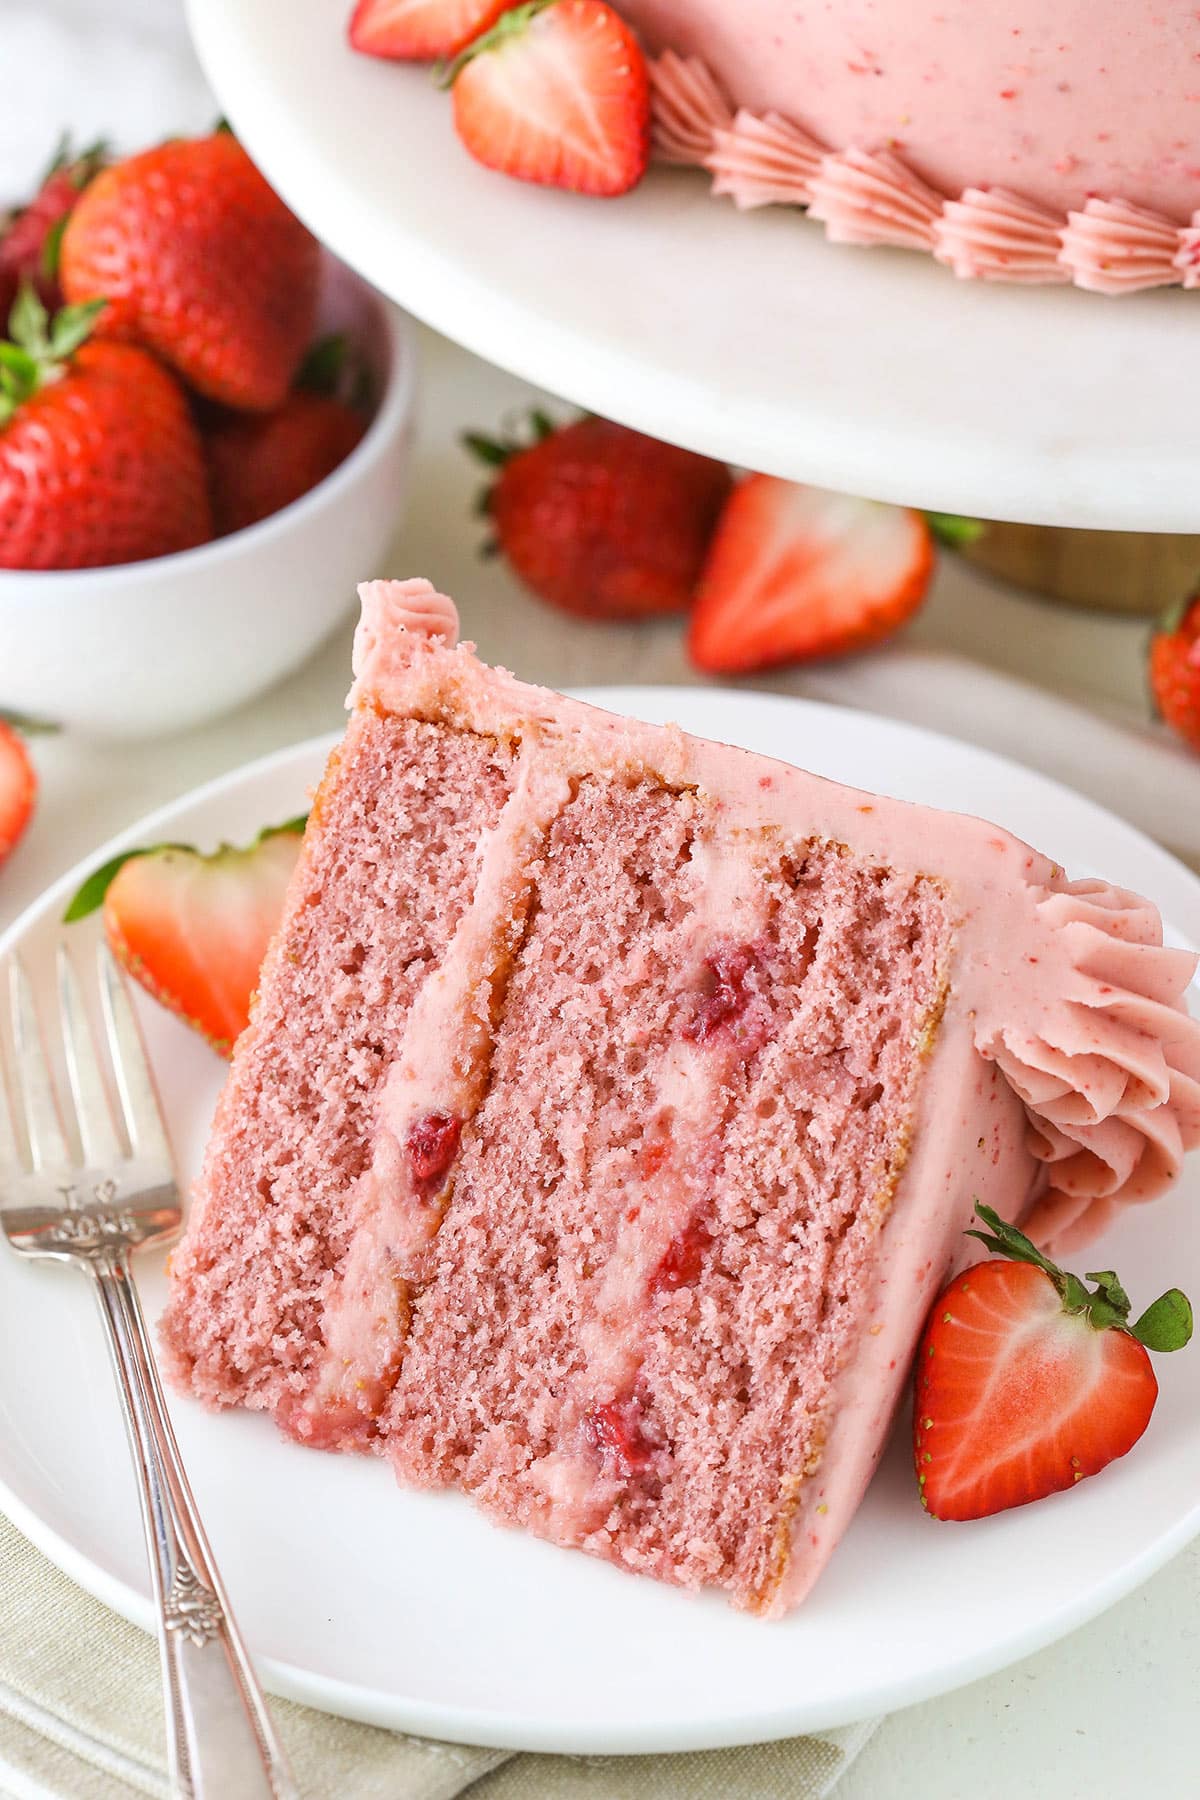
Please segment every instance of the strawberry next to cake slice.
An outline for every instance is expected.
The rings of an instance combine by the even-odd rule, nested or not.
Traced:
[[[1044,1245],[1069,1248],[1169,1185],[1200,1134],[1200,1034],[1183,1000],[1197,959],[1165,945],[1153,905],[1099,880],[1080,881],[996,826],[847,789],[760,756],[606,714],[490,669],[459,639],[454,605],[423,581],[365,584],[349,726],[319,788],[249,1026],[237,1043],[184,1242],[175,1254],[163,1339],[173,1379],[208,1405],[259,1408],[302,1444],[383,1455],[408,1485],[464,1488],[491,1517],[663,1581],[721,1589],[736,1606],[776,1616],[804,1599],[852,1517],[882,1449],[929,1304],[963,1251],[976,1199]]]

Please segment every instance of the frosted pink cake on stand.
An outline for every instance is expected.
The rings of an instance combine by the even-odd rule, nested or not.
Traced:
[[[265,1409],[302,1443],[385,1454],[405,1483],[462,1486],[494,1517],[665,1580],[722,1588],[738,1606],[777,1615],[802,1600],[849,1522],[877,1461],[928,1303],[955,1258],[976,1197],[1065,1245],[1168,1186],[1200,1132],[1200,1035],[1182,1001],[1196,959],[1164,946],[1153,906],[1097,881],[1073,883],[1049,860],[991,825],[849,791],[783,764],[599,712],[487,668],[458,640],[454,606],[421,581],[365,586],[349,729],[323,780],[251,1026],[238,1043],[185,1240],[174,1259],[164,1338],[174,1378],[207,1404]]]
[[[705,168],[715,192],[746,208],[783,203],[805,206],[835,243],[896,245],[928,251],[961,276],[998,281],[1068,283],[1111,295],[1171,285],[1200,286],[1200,14],[1188,0],[821,0],[616,0],[653,55],[657,146],[664,159]]]

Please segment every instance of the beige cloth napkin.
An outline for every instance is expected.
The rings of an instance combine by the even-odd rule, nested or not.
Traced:
[[[157,1654],[152,1638],[102,1606],[46,1560],[8,1521],[0,1516],[0,1797],[4,1800],[117,1800],[167,1795]],[[747,1748],[665,1756],[624,1758],[531,1755],[435,1742],[337,1719],[285,1701],[270,1702],[304,1800],[453,1800],[470,1789],[471,1800],[751,1800],[822,1800],[870,1736],[875,1720],[829,1733]]]

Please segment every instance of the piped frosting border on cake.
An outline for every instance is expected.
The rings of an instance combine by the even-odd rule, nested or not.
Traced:
[[[1200,209],[1184,224],[1116,197],[1091,196],[1081,209],[1060,215],[1005,189],[969,186],[959,195],[942,195],[917,176],[890,145],[836,149],[821,145],[799,122],[734,106],[703,59],[667,50],[650,61],[654,152],[659,161],[705,169],[712,177],[712,193],[745,210],[778,203],[805,207],[834,243],[864,246],[890,245],[927,251],[961,278],[1025,284],[1066,284],[1113,297],[1165,286],[1200,287]]]
[[[1029,1149],[1048,1177],[1027,1221],[1040,1242],[1068,1248],[1097,1234],[1122,1206],[1154,1198],[1177,1179],[1185,1152],[1200,1145],[1200,1023],[1189,1015],[1185,995],[1197,968],[1194,953],[1165,946],[1158,911],[1148,900],[1098,880],[1068,881],[1060,869],[1007,834],[976,820],[947,814],[945,839],[924,848],[953,880],[990,889],[991,903],[987,941],[976,948],[960,1003],[968,1008],[976,1051],[999,1069],[1027,1112]],[[454,603],[421,580],[364,582],[350,701],[420,711],[424,692],[454,692],[456,711],[478,731],[493,731],[522,711],[579,733],[581,766],[643,767],[669,782],[696,783],[772,827],[789,781],[805,783],[806,828],[836,838],[848,808],[865,854],[894,860],[911,837],[912,808],[901,802],[856,793],[784,765],[764,789],[759,758],[748,758],[744,783],[727,767],[735,752],[544,694],[495,669],[485,682],[471,645],[457,643],[458,621]],[[436,675],[422,668],[431,656],[441,665]]]

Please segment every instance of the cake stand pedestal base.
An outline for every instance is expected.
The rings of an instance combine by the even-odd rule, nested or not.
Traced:
[[[1180,598],[1200,585],[1200,536],[1056,528],[1046,526],[990,523],[979,539],[961,550],[965,558],[984,572],[1057,601],[1090,609],[1158,617]]]

